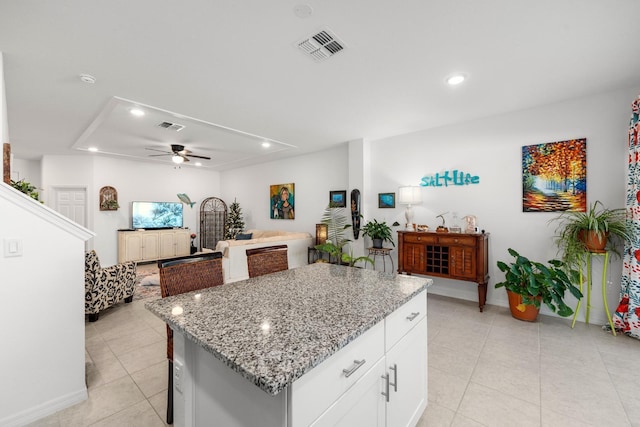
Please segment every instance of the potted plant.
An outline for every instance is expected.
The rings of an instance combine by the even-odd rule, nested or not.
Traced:
[[[118,201],[114,199],[110,199],[102,202],[100,206],[101,210],[116,210],[120,207]]]
[[[497,262],[498,269],[505,273],[505,280],[495,284],[495,288],[505,287],[508,294],[511,313],[513,317],[521,320],[532,321],[536,319],[542,302],[554,312],[563,317],[570,316],[574,311],[563,302],[567,290],[578,299],[582,298],[582,292],[573,284],[579,282],[579,272],[565,265],[562,261],[555,259],[549,260],[547,264],[531,261],[509,247],[508,251],[511,256],[515,257],[515,261],[508,264],[502,261]]]
[[[23,179],[18,181],[10,180],[10,185],[15,189],[29,196],[35,200],[39,200],[39,194],[36,187]]]
[[[375,219],[372,220],[362,227],[362,231],[364,236],[368,236],[372,239],[374,248],[382,248],[383,241],[388,241],[395,247],[391,232],[391,228],[387,225],[385,221],[379,222]]]
[[[565,264],[578,268],[585,253],[589,252],[600,252],[610,251],[619,255],[617,247],[631,238],[631,231],[626,219],[626,209],[607,209],[599,200],[591,204],[586,212],[564,212],[559,216],[550,220],[558,222],[555,232],[555,241],[562,255],[562,260]]]

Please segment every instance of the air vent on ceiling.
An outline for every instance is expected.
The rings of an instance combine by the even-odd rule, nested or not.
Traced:
[[[178,132],[184,129],[185,127],[186,126],[175,123],[164,121],[165,122],[161,122],[158,126],[160,127]]]
[[[345,44],[329,29],[325,28],[313,35],[302,40],[297,43],[298,48],[317,62],[319,62],[328,58],[345,49]]]

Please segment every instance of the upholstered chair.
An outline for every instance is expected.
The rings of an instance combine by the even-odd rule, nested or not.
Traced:
[[[85,253],[85,314],[89,314],[89,321],[92,322],[98,320],[100,311],[112,306],[117,303],[123,300],[128,303],[132,301],[135,290],[136,274],[136,262],[130,262],[123,263],[104,268],[100,266],[99,258],[94,250]]]
[[[224,277],[222,267],[222,252],[211,252],[194,255],[162,260],[158,261],[161,292],[163,298],[224,284]],[[166,424],[173,424],[173,332],[167,324],[167,343],[168,377],[167,409]]]
[[[288,249],[287,245],[274,245],[276,246],[271,246],[246,250],[248,273],[250,278],[255,277],[288,269]]]

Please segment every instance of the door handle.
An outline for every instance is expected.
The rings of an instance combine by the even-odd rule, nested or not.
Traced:
[[[394,387],[394,392],[397,392],[397,382],[398,384],[397,375],[397,364],[395,364],[393,365],[388,368],[394,372],[394,382],[392,383],[389,384]]]
[[[389,402],[390,388],[389,390],[390,384],[389,379],[389,375],[387,372],[386,374],[381,376],[381,378],[385,380],[385,392],[381,392],[382,395],[385,396],[386,400],[386,402]]]

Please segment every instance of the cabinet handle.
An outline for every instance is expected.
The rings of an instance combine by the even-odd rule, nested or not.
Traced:
[[[389,384],[394,387],[394,392],[397,392],[397,381],[398,383],[397,376],[397,364],[395,364],[393,365],[388,368],[394,372],[394,382],[392,383]]]
[[[381,392],[382,395],[385,396],[386,400],[386,402],[389,402],[390,388],[389,375],[387,372],[386,374],[381,376],[381,378],[385,380],[385,392]]]
[[[408,316],[406,318],[407,320],[412,321],[421,313],[419,312],[413,312]]]
[[[346,379],[350,376],[357,370],[366,363],[365,359],[360,360],[362,361],[354,360],[354,365],[349,369],[343,369],[343,374],[344,372]]]

